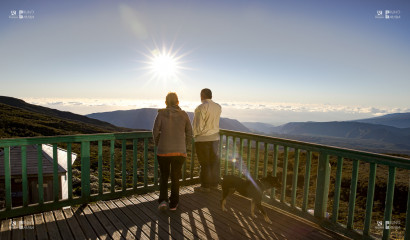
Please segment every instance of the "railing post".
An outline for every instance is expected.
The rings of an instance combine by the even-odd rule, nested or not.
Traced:
[[[406,219],[405,228],[405,234],[404,239],[409,239],[410,237],[410,190],[408,190],[407,205]],[[408,187],[410,188],[410,180],[409,183]]]
[[[351,182],[349,198],[348,213],[347,229],[353,229],[354,217],[354,213],[356,197],[357,189],[358,177],[359,165],[359,161],[357,160],[353,160],[352,167],[353,165]]]
[[[229,137],[230,136],[226,135],[226,151],[224,169],[225,167],[224,171],[224,175],[227,175],[228,173],[228,169],[229,153]]]
[[[366,211],[364,228],[363,233],[365,236],[369,236],[369,230],[370,228],[372,215],[374,198],[375,189],[376,173],[377,164],[375,163],[370,163],[370,168],[369,179],[367,196],[366,203]]]
[[[299,149],[295,149],[294,165],[293,172],[292,189],[292,193],[291,206],[294,207],[295,207],[296,203],[297,183],[298,178],[298,174],[299,160],[300,151]]]
[[[327,207],[328,196],[329,188],[330,176],[329,155],[325,153],[321,152],[319,157],[318,172],[317,176],[316,193],[315,203],[314,216],[320,218],[324,218],[326,213]]]
[[[148,138],[144,138],[144,188],[147,188],[148,184]]]
[[[244,140],[241,136],[240,141],[240,148],[239,163],[239,176],[242,177],[243,171],[243,154],[244,150],[243,152],[244,144]]]
[[[304,185],[303,196],[302,211],[306,212],[307,211],[308,203],[309,190],[310,180],[311,165],[312,153],[311,151],[307,151],[306,154],[305,174],[304,179]]]
[[[138,177],[137,172],[137,168],[138,150],[138,139],[133,139],[133,189],[135,190],[137,189]]]
[[[6,210],[11,210],[12,206],[11,187],[11,176],[10,157],[10,147],[5,147],[4,150],[4,157],[5,183],[5,193],[6,199],[5,197],[6,203]]]
[[[255,150],[256,148],[255,161],[255,167],[253,176],[254,174],[254,179],[258,179],[259,169],[259,157],[260,153],[259,152],[260,142],[258,141],[256,141],[256,146]]]
[[[110,143],[110,189],[111,193],[115,192],[115,165],[114,160],[115,162],[115,140],[111,140]]]
[[[235,175],[235,171],[236,167],[235,165],[237,160],[236,157],[236,149],[237,137],[233,137],[233,144],[232,159],[232,175]]]
[[[53,198],[54,202],[57,202],[59,199],[59,191],[60,189],[59,184],[58,167],[58,163],[57,144],[53,144]]]
[[[194,139],[192,139],[191,147],[192,151],[191,149],[191,155],[190,172],[190,179],[193,180],[194,165],[195,161],[194,162],[195,158],[195,143]],[[222,156],[222,149],[220,152],[220,159]],[[219,169],[219,177],[220,175],[220,167]]]
[[[275,178],[277,175],[277,170],[278,154],[278,150],[279,148],[277,144],[274,144],[273,147],[273,170],[272,174]],[[273,199],[275,198],[276,190],[277,189],[273,188],[271,190],[271,199]]]
[[[333,223],[337,223],[339,211],[340,194],[341,190],[342,170],[343,162],[344,158],[339,156],[337,160],[336,181],[335,179],[334,201],[333,206],[332,221]]]
[[[219,151],[218,153],[219,155],[218,154],[219,161],[219,163],[218,174],[220,180],[222,176],[221,175],[222,160],[223,142],[223,135],[220,131]],[[192,176],[192,173],[191,174]]]
[[[382,239],[389,239],[390,233],[390,226],[389,226],[392,216],[393,205],[394,189],[395,183],[396,167],[392,166],[389,166],[388,180],[387,185],[387,189],[385,202],[384,221],[384,227]]]
[[[21,146],[22,165],[22,181],[23,199],[23,206],[26,207],[28,206],[29,200],[28,186],[27,169],[27,146]]]
[[[72,143],[68,143],[67,146],[67,167],[68,185],[68,199],[72,199],[73,192],[72,189]],[[100,178],[102,179],[102,174]]]
[[[81,196],[85,202],[89,202],[88,201],[90,194],[90,142],[88,141],[83,141],[85,142],[81,142]]]
[[[102,182],[103,178],[102,169],[103,162],[102,161],[103,156],[102,140],[98,141],[98,174],[99,184],[98,182],[99,187],[98,189],[99,195],[102,195],[103,193],[103,187]]]
[[[287,181],[287,177],[288,159],[288,155],[289,147],[285,146],[284,147],[284,156],[283,160],[282,177],[282,181],[281,198],[280,200],[283,204],[286,200],[286,195]]]
[[[42,144],[38,144],[37,147],[37,152],[38,170],[38,200],[40,205],[42,205],[44,202],[44,195],[43,176],[43,157]]]

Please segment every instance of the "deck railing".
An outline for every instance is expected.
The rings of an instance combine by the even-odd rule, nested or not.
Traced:
[[[142,132],[45,137],[6,139],[0,140],[0,147],[3,151],[4,169],[4,178],[0,179],[4,183],[5,197],[5,208],[0,211],[0,219],[30,214],[101,200],[106,200],[134,194],[152,191],[158,188],[158,165],[154,148],[152,142],[152,133],[147,131]],[[396,173],[396,169],[410,169],[410,159],[339,148],[302,142],[272,137],[225,130],[221,130],[220,152],[221,174],[236,174],[241,176],[245,173],[249,177],[257,178],[269,174],[277,175],[280,165],[282,170],[282,186],[278,193],[273,189],[269,197],[264,200],[271,204],[278,204],[289,210],[303,217],[309,217],[309,189],[311,180],[316,181],[313,219],[330,228],[366,238],[371,238],[370,226],[372,218],[377,166],[386,166],[388,170],[388,178],[383,222],[391,221],[392,217],[393,201]],[[353,229],[356,195],[360,162],[370,164],[368,182],[365,219],[363,231],[359,233]],[[10,149],[14,147],[21,147],[23,206],[13,206],[11,188]],[[37,203],[30,204],[29,199],[27,173],[27,145],[37,145],[38,165],[38,191],[39,199]],[[43,189],[42,144],[51,144],[53,148],[53,201],[45,202]],[[352,175],[350,189],[348,211],[348,217],[346,225],[339,224],[338,219],[342,177],[344,161],[352,161]],[[67,150],[68,199],[60,199],[58,188],[58,172],[57,147],[63,145]],[[198,183],[198,164],[195,160],[195,149],[192,143],[189,156],[183,166],[182,182],[187,185]],[[74,146],[80,146],[81,176],[81,196],[73,196],[73,173],[70,159]],[[332,211],[330,220],[326,217],[329,197],[330,173],[329,160],[331,156],[337,158]],[[305,155],[305,168],[301,208],[297,206],[297,194],[300,156],[303,151]],[[97,161],[97,168],[94,173],[98,175],[98,193],[91,193],[90,182],[90,163]],[[293,171],[291,175],[292,185],[289,195],[287,190],[289,155],[293,152]],[[104,191],[103,182],[103,169],[109,169],[109,178],[110,186],[109,191]],[[316,179],[311,179],[312,159],[313,154],[318,157],[317,172]],[[406,216],[405,231],[405,238],[410,239],[410,214],[408,210]],[[390,229],[383,228],[383,239],[388,239],[390,235]],[[138,167],[143,164],[143,177],[138,176]],[[121,175],[121,183],[116,182],[116,173]],[[407,199],[407,208],[410,209],[410,190]],[[110,166],[102,166],[108,157]],[[91,148],[97,151],[96,155],[91,156]],[[280,196],[278,201],[274,200],[276,195]],[[132,173],[126,172],[132,167]],[[150,177],[149,170],[154,170]],[[132,166],[127,169],[127,163]],[[282,161],[278,161],[281,154]],[[286,201],[290,196],[290,203]],[[263,160],[259,159],[262,153]]]
[[[220,130],[221,137],[220,154],[221,161],[224,165],[224,174],[248,174],[255,178],[267,175],[269,169],[275,177],[278,169],[278,154],[283,153],[282,163],[282,186],[280,190],[279,206],[285,207],[306,218],[308,210],[308,201],[312,162],[312,153],[318,154],[317,178],[313,179],[316,183],[314,206],[314,218],[327,227],[347,233],[352,237],[371,238],[370,226],[372,217],[376,178],[376,171],[379,166],[386,166],[388,170],[388,178],[384,214],[382,239],[389,239],[391,229],[384,223],[389,223],[392,218],[393,201],[396,173],[397,169],[410,169],[410,159],[328,146],[278,138],[225,130]],[[353,230],[356,197],[359,167],[359,163],[370,163],[370,170],[368,174],[368,186],[366,204],[364,227],[362,232]],[[352,162],[352,170],[348,210],[348,217],[346,225],[339,224],[338,219],[342,177],[344,160]],[[306,156],[302,200],[301,208],[296,206],[298,175],[299,163],[301,151],[305,152]],[[336,177],[334,185],[333,204],[333,210],[331,214],[327,213],[329,196],[330,168],[329,160],[331,156],[337,158],[336,168]],[[288,177],[289,152],[292,148],[294,156],[293,161],[292,187],[290,193],[290,204],[286,202],[286,188]],[[405,239],[410,239],[410,191],[408,191],[407,204],[407,211],[405,227]],[[275,200],[276,192],[273,188],[269,203],[278,204]],[[256,160],[252,162],[255,166],[250,166],[252,157]],[[273,160],[269,160],[268,155],[272,155]],[[263,160],[260,159],[260,153],[263,153]],[[244,146],[246,153],[246,160],[244,156]],[[258,166],[263,162],[263,167]]]
[[[0,219],[24,215],[56,209],[67,206],[77,205],[95,201],[111,199],[138,193],[142,193],[152,191],[158,188],[158,165],[152,141],[152,133],[148,131],[139,132],[84,135],[6,139],[0,140],[0,148],[3,152],[0,158],[4,163],[4,177],[0,177],[0,186],[4,185],[5,197],[5,208],[0,210]],[[23,201],[22,206],[14,206],[12,202],[12,179],[10,165],[10,152],[13,147],[20,147],[22,172],[21,178]],[[38,183],[38,202],[34,203],[29,202],[27,167],[27,149],[28,145],[36,145],[37,149]],[[53,146],[53,201],[44,201],[43,174],[43,159],[42,144],[48,144]],[[60,199],[57,150],[62,144],[67,150],[68,199]],[[71,162],[72,152],[75,144],[78,150],[81,172],[81,192],[80,196],[73,196],[73,170]],[[91,193],[90,180],[91,146],[97,153],[92,162],[98,162],[96,171],[93,175],[98,175],[98,193]],[[182,178],[185,185],[196,183],[199,178],[193,173],[194,165],[190,169],[190,179],[186,178],[186,161],[183,166],[184,172]],[[109,191],[104,191],[103,170],[108,168],[109,172],[104,174],[109,175]],[[127,163],[132,165],[132,174],[127,167]],[[121,175],[121,183],[118,182],[118,170]],[[142,165],[143,172],[137,168],[137,164]],[[132,185],[128,182],[132,175]],[[106,165],[109,160],[109,166],[103,166],[104,161]],[[149,176],[151,170],[153,177]],[[193,162],[193,154],[190,162]]]

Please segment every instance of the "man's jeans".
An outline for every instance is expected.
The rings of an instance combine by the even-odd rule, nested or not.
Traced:
[[[200,178],[201,186],[205,188],[214,187],[218,185],[220,179],[219,172],[220,165],[218,155],[218,151],[219,141],[208,141],[206,142],[195,142],[195,146],[197,155],[201,168],[200,174]]]
[[[158,161],[160,170],[160,195],[158,201],[160,203],[163,201],[170,202],[170,207],[174,207],[178,204],[179,200],[179,180],[181,177],[181,169],[186,157],[181,156],[171,156],[167,157],[161,156],[157,156]],[[171,173],[171,195],[168,201],[168,178]]]

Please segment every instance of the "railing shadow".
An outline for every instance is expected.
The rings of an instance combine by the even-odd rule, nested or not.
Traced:
[[[40,239],[121,239],[214,239],[252,239],[257,238],[268,239],[301,239],[307,237],[315,237],[325,239],[335,237],[305,222],[278,212],[270,208],[265,209],[274,224],[269,224],[264,221],[262,215],[257,214],[257,218],[250,217],[250,200],[236,195],[230,196],[227,203],[228,212],[222,211],[220,205],[221,192],[219,190],[209,193],[195,192],[191,186],[181,190],[179,208],[175,211],[167,211],[161,212],[157,210],[158,202],[158,196],[157,192],[92,203],[67,209],[36,214],[33,218],[34,229],[30,232],[25,230],[13,229],[2,232],[2,239],[12,239],[18,236],[22,239],[28,239],[32,237]]]

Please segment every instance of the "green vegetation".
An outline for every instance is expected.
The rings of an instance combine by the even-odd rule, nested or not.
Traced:
[[[130,131],[129,129],[123,128],[105,128],[105,127],[77,121],[72,121],[52,116],[29,111],[16,107],[11,106],[0,103],[0,138],[28,137],[41,136],[69,135],[76,134],[88,134],[101,133]]]

